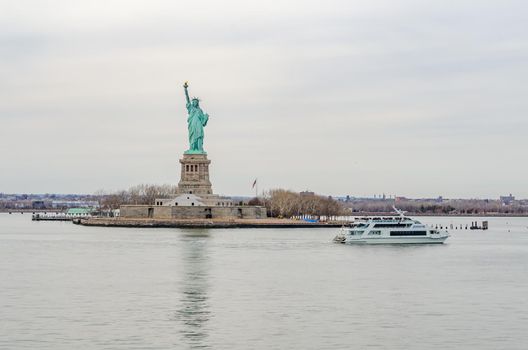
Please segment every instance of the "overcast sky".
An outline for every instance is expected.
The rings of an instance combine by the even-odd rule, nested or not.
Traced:
[[[260,189],[281,187],[299,191],[309,189],[323,194],[369,196],[382,193],[416,197],[494,197],[509,193],[528,198],[528,1],[447,0],[291,1],[114,1],[6,1],[0,0],[0,192],[44,193],[90,193],[102,189],[113,191],[141,183],[178,183],[180,156],[188,147],[183,81],[189,80],[190,94],[202,98],[201,106],[209,116],[204,145],[210,159],[213,188],[218,194],[250,195],[252,181],[258,176]]]

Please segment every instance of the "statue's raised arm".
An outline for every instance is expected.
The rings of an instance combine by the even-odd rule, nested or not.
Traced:
[[[187,104],[190,104],[190,100],[188,92],[188,86],[189,86],[187,81],[186,81],[183,86],[184,88],[186,99]]]

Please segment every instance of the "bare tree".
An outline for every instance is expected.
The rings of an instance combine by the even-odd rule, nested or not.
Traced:
[[[172,185],[159,185],[141,184],[132,187],[125,191],[119,191],[105,195],[104,191],[97,192],[101,208],[106,209],[117,209],[120,205],[131,204],[137,205],[141,204],[150,205],[154,204],[155,198],[165,198],[175,196],[177,191],[177,187]]]
[[[282,189],[269,190],[265,195],[264,203],[270,216],[283,217],[291,217],[297,215],[307,215],[320,216],[324,215],[328,216],[335,215],[339,215],[343,213],[343,208],[341,203],[329,197],[314,195],[301,195],[295,192]]]

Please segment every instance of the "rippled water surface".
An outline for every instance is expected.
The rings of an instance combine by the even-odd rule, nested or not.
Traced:
[[[336,229],[263,229],[207,230],[92,228],[57,222],[31,222],[29,214],[0,214],[0,349],[185,349],[189,348],[240,349],[528,349],[528,218],[491,218],[489,231],[453,230],[446,244],[426,246],[348,246],[330,243]],[[470,223],[473,218],[421,218],[424,223]]]

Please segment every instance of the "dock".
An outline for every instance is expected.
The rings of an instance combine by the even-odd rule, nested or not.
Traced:
[[[74,217],[68,216],[64,214],[52,214],[54,215],[46,214],[38,214],[38,213],[32,215],[32,221],[72,221]]]

